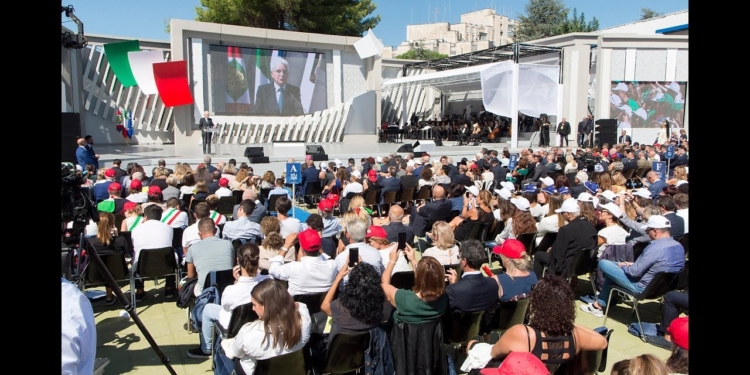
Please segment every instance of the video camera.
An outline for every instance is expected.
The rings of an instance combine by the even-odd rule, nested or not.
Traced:
[[[63,242],[69,245],[78,243],[81,235],[90,221],[98,222],[99,218],[96,208],[91,198],[88,189],[82,189],[81,186],[85,181],[83,176],[69,163],[63,163],[61,166],[61,223],[73,223],[71,228],[65,228],[63,231]]]

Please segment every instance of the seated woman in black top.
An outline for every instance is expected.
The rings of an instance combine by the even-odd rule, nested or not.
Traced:
[[[495,220],[490,205],[492,200],[492,196],[490,192],[486,190],[482,190],[474,200],[472,195],[474,194],[467,192],[471,197],[464,199],[462,213],[449,223],[453,229],[455,240],[460,241],[466,240],[469,234],[471,226],[477,222],[490,224]]]
[[[333,318],[332,326],[328,340],[329,345],[338,333],[357,333],[366,332],[388,320],[393,309],[390,303],[386,300],[384,291],[380,284],[381,276],[372,265],[362,262],[360,257],[360,262],[354,267],[350,269],[347,263],[343,265],[321,305],[321,311]],[[319,354],[315,357],[325,360],[327,348],[319,348]],[[349,277],[345,287],[339,291],[339,286],[348,273]],[[333,299],[338,290],[338,298]]]
[[[497,360],[501,360],[511,352],[530,352],[539,358],[553,374],[560,365],[573,361],[574,356],[583,351],[591,351],[602,350],[607,347],[607,342],[605,337],[589,328],[575,324],[576,313],[575,298],[573,291],[565,279],[559,276],[549,275],[537,283],[531,291],[529,305],[529,313],[530,321],[528,325],[518,324],[508,329],[492,347],[491,352],[493,359],[487,367],[498,367]]]
[[[117,235],[117,230],[115,227],[115,216],[111,213],[99,212],[99,222],[97,225],[97,236],[89,237],[88,240],[102,258],[109,255],[121,253],[123,257],[127,255],[127,243],[123,237]],[[108,305],[114,304],[115,300],[111,286],[107,284],[106,289],[106,296],[105,303]]]

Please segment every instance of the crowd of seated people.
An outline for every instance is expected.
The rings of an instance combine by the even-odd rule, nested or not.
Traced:
[[[210,342],[211,325],[226,325],[233,308],[252,302],[259,319],[246,324],[234,339],[222,340],[223,355],[238,359],[246,373],[251,373],[257,362],[296,351],[310,341],[323,358],[333,336],[367,331],[391,340],[393,326],[433,322],[447,314],[457,320],[464,313],[483,313],[478,338],[489,347],[467,345],[466,351],[485,350],[486,361],[477,368],[498,366],[511,352],[530,353],[541,361],[550,373],[582,352],[602,350],[608,345],[601,334],[575,323],[575,282],[569,280],[573,259],[579,251],[591,250],[605,279],[579,309],[601,318],[612,286],[641,293],[658,272],[682,272],[686,254],[681,241],[688,232],[688,176],[685,166],[677,166],[664,182],[647,172],[639,179],[626,179],[621,167],[637,162],[631,145],[616,145],[611,148],[573,150],[559,147],[522,151],[515,168],[509,169],[509,150],[482,150],[473,158],[455,163],[450,157],[401,155],[395,154],[349,161],[346,167],[340,161],[317,165],[310,159],[304,163],[300,196],[317,183],[317,196],[306,202],[293,202],[281,174],[272,170],[256,176],[249,165],[232,162],[211,165],[210,157],[194,170],[186,163],[177,163],[171,172],[165,164],[154,169],[150,178],[139,165],[103,167],[90,188],[100,214],[100,223],[87,227],[87,238],[102,254],[122,254],[133,268],[144,251],[180,245],[174,252],[189,276],[200,279],[193,292],[198,296],[210,271],[234,270],[235,286],[246,295],[203,310],[203,330],[198,347],[189,351],[192,358],[208,358],[216,348]],[[496,342],[490,342],[491,320],[505,302],[529,298],[530,321],[507,329]],[[672,372],[686,372],[687,343],[669,328],[653,345],[674,346]],[[635,260],[615,262],[601,257],[613,246],[627,246],[646,241],[650,242]],[[321,311],[333,321],[330,332],[322,332],[309,310]],[[303,222],[291,216],[291,210],[307,202],[314,213]],[[233,213],[219,213],[219,200],[235,197]],[[162,297],[174,299],[177,280],[168,277]],[[321,295],[320,303],[310,307],[294,299],[309,294]],[[138,302],[152,295],[137,278],[135,295]],[[400,273],[413,273],[412,287],[400,289]],[[375,205],[367,205],[363,194],[377,189]],[[557,239],[537,249],[547,233],[555,233]],[[106,285],[106,304],[116,303],[110,285]],[[382,197],[391,190],[396,193],[395,203],[385,202]],[[401,201],[403,189],[414,189],[411,199]],[[647,359],[634,359],[627,364],[632,370]],[[428,190],[427,199],[417,198],[420,187]],[[346,211],[341,204],[344,191],[348,195]],[[478,224],[487,224],[484,231],[471,230]],[[593,169],[586,157],[596,154]],[[387,366],[395,360],[385,358],[379,365]],[[123,240],[123,232],[130,232],[130,243]],[[268,207],[270,197],[275,195],[273,207]],[[322,346],[318,335],[328,337]],[[358,259],[351,260],[354,248]],[[223,292],[231,296],[235,288]]]

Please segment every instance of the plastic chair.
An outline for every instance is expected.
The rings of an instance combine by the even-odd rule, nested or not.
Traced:
[[[593,293],[597,291],[595,284],[597,265],[598,262],[595,255],[597,251],[589,249],[582,249],[575,254],[569,275],[567,278],[568,282],[575,277],[588,274]]]
[[[615,284],[611,287],[604,315],[604,320],[603,324],[605,327],[608,317],[608,313],[611,306],[612,295],[616,291],[629,296],[632,300],[635,313],[640,327],[641,339],[646,342],[641,320],[637,308],[638,304],[644,300],[655,299],[663,297],[668,292],[674,289],[678,273],[668,272],[661,272],[656,274],[645,289],[640,293],[634,293]]]
[[[231,196],[229,197],[223,197],[219,198],[219,204],[217,210],[218,213],[227,216],[232,216],[235,203],[235,198]]]
[[[268,203],[267,210],[267,214],[271,214],[271,212],[276,212],[275,206],[277,201],[280,197],[284,197],[286,195],[280,194],[275,194],[269,197],[267,201]]]
[[[535,242],[536,237],[537,233],[535,232],[533,233],[527,233],[521,234],[516,237],[516,239],[523,243],[526,249],[527,254],[531,254],[532,252],[532,247]]]
[[[500,306],[492,318],[490,325],[493,332],[502,333],[514,325],[523,323],[525,319],[528,306],[530,300],[527,298],[514,301],[501,302]]]
[[[329,346],[322,372],[324,374],[344,374],[357,371],[365,366],[365,353],[369,347],[370,343],[370,331],[354,334],[339,333],[335,336]]]
[[[252,309],[253,305],[251,302],[236,307],[232,310],[229,323],[227,328],[225,328],[218,323],[213,324],[213,329],[212,344],[213,348],[212,353],[212,369],[215,369],[217,359],[217,351],[221,349],[218,338],[225,339],[235,337],[244,324],[250,323],[259,319],[257,313]]]
[[[413,271],[406,271],[402,272],[397,272],[392,275],[391,280],[391,285],[399,289],[406,289],[410,290],[413,288],[415,281],[415,276]]]
[[[558,233],[556,232],[546,232],[537,246],[536,241],[533,242],[531,254],[530,252],[528,256],[533,256],[536,252],[540,250],[545,251],[551,247],[555,241]]]
[[[443,313],[443,321],[444,343],[450,345],[459,345],[467,342],[478,335],[479,333],[481,321],[484,311],[480,311],[476,312],[452,313]]]
[[[321,304],[327,293],[327,292],[321,293],[298,295],[295,295],[293,298],[295,302],[303,303],[307,306],[309,313],[311,316],[321,311]]]
[[[181,280],[181,270],[178,266],[174,249],[170,247],[155,249],[142,249],[139,253],[139,257],[135,267],[131,268],[130,282],[131,290],[131,303],[135,308],[136,304],[136,292],[135,283],[136,275],[141,278],[154,278],[175,275],[177,280]]]
[[[232,194],[235,200],[235,204],[239,204],[242,200],[242,195],[243,197],[244,191],[242,190],[234,190],[233,189]]]
[[[255,371],[254,375],[278,375],[282,374],[287,375],[306,375],[306,370],[303,350],[300,349],[294,352],[279,356],[264,360],[259,360],[256,365]],[[234,367],[237,371],[237,366]],[[239,361],[234,362],[239,363]]]

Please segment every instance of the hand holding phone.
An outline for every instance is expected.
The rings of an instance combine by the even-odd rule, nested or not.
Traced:
[[[355,267],[359,259],[358,247],[354,247],[349,249],[349,258],[348,267]]]
[[[400,250],[405,250],[406,242],[406,232],[400,232],[402,233],[398,233],[398,245],[397,249]]]

